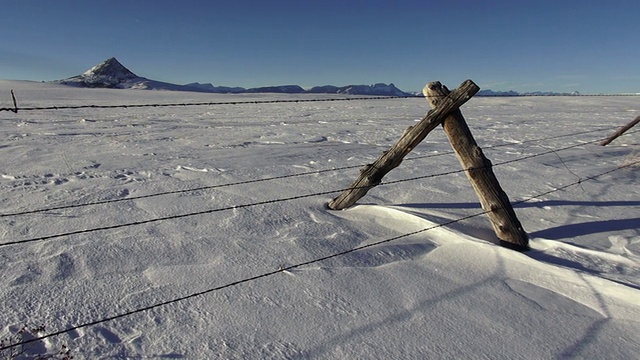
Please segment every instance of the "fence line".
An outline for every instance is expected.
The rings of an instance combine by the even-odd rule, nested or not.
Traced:
[[[199,106],[239,105],[254,104],[268,104],[291,103],[322,102],[354,101],[363,100],[381,100],[411,98],[424,98],[421,96],[411,95],[405,96],[382,96],[364,97],[342,98],[316,99],[297,99],[263,100],[237,101],[213,102],[174,103],[135,104],[105,105],[70,105],[39,107],[28,107],[0,108],[0,111],[10,111],[14,112],[23,111],[48,110],[79,109],[92,108],[90,109],[135,108],[158,107],[176,107]]]
[[[293,103],[316,102],[348,101],[367,100],[383,100],[394,99],[417,98],[424,99],[424,95],[406,95],[402,96],[366,96],[350,98],[309,99],[269,100],[241,101],[213,102],[175,103],[135,104],[105,105],[68,105],[41,107],[26,107],[0,108],[0,112],[7,111],[16,113],[20,111],[51,110],[78,109],[90,108],[97,109],[124,108],[167,107],[206,106],[229,105],[260,104]],[[475,97],[608,97],[631,96],[640,96],[640,94],[582,94],[578,95],[564,94],[480,94]],[[210,93],[213,95],[230,95],[224,94]],[[344,95],[357,96],[359,95],[344,94]],[[297,94],[285,94],[282,95],[299,95]],[[317,94],[307,94],[310,95],[319,95]]]
[[[356,252],[363,249],[398,240],[404,238],[422,233],[459,222],[465,220],[483,215],[492,210],[486,210],[477,213],[445,222],[412,232],[385,239],[364,245],[359,246],[303,262],[292,265],[281,267],[277,269],[205,290],[133,310],[85,323],[18,343],[0,347],[0,351],[61,335],[76,330],[111,321],[164,306],[176,303],[217,291],[254,281],[298,268]],[[598,178],[622,169],[640,164],[640,160],[629,163],[607,171],[581,179],[572,183],[511,203],[513,205],[518,205],[549,194],[557,192],[582,183],[586,181],[594,180]]]
[[[63,233],[1,243],[0,247],[42,241],[56,238],[101,231],[141,225],[150,223],[201,215],[231,210],[275,203],[289,201],[341,192],[351,189],[349,188],[337,189],[276,199],[262,201],[199,211],[184,214],[172,215],[163,217],[101,227],[80,230]],[[508,164],[540,156],[558,152],[602,141],[602,139],[598,139],[592,141],[576,144],[562,148],[547,151],[518,158],[501,162],[483,167],[478,168],[462,169],[410,178],[386,182],[381,182],[380,185],[387,185],[411,181],[448,175],[465,172],[465,171],[486,168]],[[639,132],[639,130],[627,134]]]
[[[289,178],[310,175],[314,175],[329,172],[361,168],[367,164],[354,165],[334,168],[316,170],[294,174],[277,176],[259,179],[254,179],[223,184],[213,185],[187,189],[170,191],[124,198],[107,200],[78,204],[66,205],[9,213],[0,213],[0,217],[16,216],[51,211],[107,204],[111,203],[141,199],[167,195],[176,194],[234,186]],[[610,127],[593,130],[583,131],[569,134],[557,135],[549,137],[527,140],[517,143],[506,143],[484,147],[484,149],[490,149],[513,145],[516,146],[527,143],[536,142],[603,131],[616,128],[618,127]],[[404,161],[409,161],[440,156],[454,154],[454,151],[450,150],[449,151],[406,158]]]

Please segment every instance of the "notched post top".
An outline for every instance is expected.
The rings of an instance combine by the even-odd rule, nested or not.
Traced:
[[[438,104],[446,95],[450,93],[449,89],[438,81],[433,81],[435,82],[430,82],[426,84],[422,91],[423,94],[427,99],[434,109]]]

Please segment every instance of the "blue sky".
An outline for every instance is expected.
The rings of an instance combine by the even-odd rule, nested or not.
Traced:
[[[283,0],[230,1],[162,0],[2,0],[0,50],[0,79],[51,80],[74,76],[113,55],[137,75],[172,83],[209,82],[217,85],[249,87],[291,84],[304,86],[393,83],[404,91],[419,91],[426,82],[439,80],[453,88],[469,77],[485,89],[501,90],[600,93],[640,92],[640,1],[544,0],[455,0],[423,1]]]

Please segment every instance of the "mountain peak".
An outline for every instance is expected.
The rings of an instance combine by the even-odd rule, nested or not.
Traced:
[[[116,77],[122,79],[128,79],[137,78],[138,76],[132,72],[120,63],[115,57],[111,57],[83,73],[83,75],[88,76],[103,76]]]
[[[110,88],[128,88],[138,86],[144,87],[143,82],[148,79],[139,77],[121,64],[115,57],[111,57],[81,74],[70,78],[58,81],[63,84],[85,87]]]

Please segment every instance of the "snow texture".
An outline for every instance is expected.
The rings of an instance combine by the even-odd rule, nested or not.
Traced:
[[[496,166],[494,171],[512,201],[534,198],[516,206],[516,213],[531,238],[532,251],[520,253],[500,247],[485,215],[442,226],[437,226],[482,211],[464,173],[378,186],[351,209],[330,212],[324,204],[338,193],[244,207],[238,206],[340,189],[352,183],[360,167],[373,161],[429,110],[424,98],[203,106],[52,110],[0,112],[0,243],[4,243],[199,212],[205,213],[0,247],[0,338],[27,324],[43,325],[52,333],[271,272],[275,274],[146,311],[70,331],[32,346],[30,354],[56,351],[65,343],[76,359],[184,358],[195,359],[409,359],[456,358],[549,359],[557,358],[636,359],[640,353],[640,167],[633,165],[558,192],[551,190],[639,161],[639,134],[632,130],[604,148],[593,143],[640,114],[637,97],[473,98],[461,108],[477,141],[494,164],[574,145],[571,149]],[[348,95],[213,94],[79,88],[34,82],[0,81],[0,95],[14,88],[19,106],[102,105],[325,98]],[[436,129],[384,181],[391,181],[458,170],[459,166],[441,129]],[[433,227],[427,230],[341,256],[284,271],[278,269]],[[6,215],[69,205],[79,206],[19,215]],[[11,107],[8,96],[0,104]],[[259,179],[264,181],[224,186]]]

